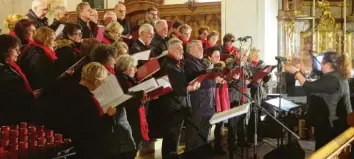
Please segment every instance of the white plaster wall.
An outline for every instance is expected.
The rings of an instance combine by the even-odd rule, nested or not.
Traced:
[[[241,37],[248,36],[252,36],[253,40],[252,46],[260,49],[262,53],[260,57],[262,59],[267,63],[274,64],[275,62],[274,58],[277,54],[277,18],[276,20],[277,12],[277,0],[222,0],[222,36],[226,33],[230,33],[234,34],[236,38]],[[250,41],[244,45],[249,47]],[[235,46],[239,46],[239,42],[235,42]]]

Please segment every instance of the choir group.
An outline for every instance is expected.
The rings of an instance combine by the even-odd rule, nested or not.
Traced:
[[[243,93],[255,96],[258,89],[264,90],[265,84],[269,78],[254,81],[250,78],[256,69],[265,66],[259,58],[260,50],[254,49],[248,51],[234,47],[235,37],[229,33],[223,35],[222,46],[218,43],[219,33],[203,25],[198,29],[199,36],[197,40],[191,39],[192,27],[176,20],[171,26],[164,20],[158,18],[158,9],[153,7],[146,10],[146,19],[139,24],[138,37],[132,37],[132,28],[125,16],[127,11],[124,3],[119,2],[115,5],[114,12],[109,11],[105,13],[103,23],[99,25],[98,14],[87,2],[82,2],[77,5],[76,12],[78,18],[76,23],[68,22],[69,13],[65,7],[59,6],[54,9],[55,17],[53,23],[49,25],[46,16],[48,12],[48,3],[44,0],[33,0],[32,6],[27,15],[12,14],[5,21],[10,34],[0,34],[0,125],[11,125],[27,121],[40,123],[61,133],[72,140],[78,158],[88,159],[119,158],[133,159],[137,155],[137,151],[150,142],[163,137],[162,150],[162,157],[166,159],[179,157],[177,150],[180,140],[181,132],[185,129],[186,152],[192,152],[205,145],[210,143],[211,126],[209,122],[214,113],[221,112],[248,102]],[[160,77],[167,75],[173,91],[155,98],[149,98],[144,91],[129,92],[129,88],[144,82],[136,79],[137,69],[157,57],[161,69],[151,76]],[[112,105],[104,110],[92,92],[101,86],[106,78],[111,75],[115,76],[125,94],[129,94],[133,97],[119,105]],[[247,147],[249,142],[253,142],[252,131],[246,137],[244,125],[247,118],[245,114],[228,121],[232,128],[229,137],[234,139],[237,135],[237,146]],[[214,155],[226,154],[221,143],[223,123],[218,123],[215,128]],[[241,65],[245,67],[229,77],[219,74],[200,80],[194,80],[201,75],[213,73],[226,67],[233,69]],[[150,49],[149,60],[137,60],[133,55]],[[100,32],[103,25],[104,31]]]

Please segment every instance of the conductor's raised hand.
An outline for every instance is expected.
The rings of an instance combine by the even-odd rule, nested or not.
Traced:
[[[298,71],[300,70],[292,65],[285,65],[285,67],[284,67],[286,72],[293,74],[297,71]]]
[[[110,106],[107,111],[106,114],[109,116],[114,116],[116,113],[116,108],[114,108]]]

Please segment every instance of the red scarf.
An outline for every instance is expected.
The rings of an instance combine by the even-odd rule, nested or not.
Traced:
[[[105,67],[110,73],[115,74],[115,72],[114,68],[108,65],[104,65]]]
[[[181,37],[178,33],[174,32],[173,33],[173,34],[176,38],[181,39]]]
[[[28,48],[34,44],[36,43],[32,40],[28,39],[26,39],[28,42],[27,46],[26,44],[25,46],[21,52],[21,53],[25,53],[28,49]]]
[[[77,48],[73,47],[74,52],[78,54],[80,54],[80,50]]]
[[[210,43],[207,41],[205,43],[205,49],[212,47]]]
[[[235,56],[237,56],[238,52],[238,49],[234,46],[230,46],[232,47],[225,47],[226,50],[228,54]]]
[[[10,31],[9,34],[13,36],[16,36],[16,33],[14,31]]]
[[[229,99],[228,86],[226,82],[225,84],[221,84],[221,86],[220,87],[216,87],[215,95],[216,105],[216,111],[219,112],[220,112],[230,109],[230,103]]]
[[[36,43],[32,44],[35,45],[43,49],[45,53],[47,56],[47,58],[48,56],[53,63],[57,58],[57,57],[54,51],[50,49],[46,46],[40,45]]]
[[[102,41],[100,42],[107,44],[111,44],[110,40],[103,36]]]
[[[148,125],[146,118],[146,111],[144,105],[140,105],[139,109],[138,107],[139,119],[140,127],[142,138],[147,141],[150,140],[148,133],[149,132]],[[128,87],[132,87],[133,85],[133,83],[127,80],[127,83]]]
[[[100,117],[104,115],[103,109],[102,108],[98,100],[92,95],[91,96],[91,97],[95,105],[98,112],[98,116]]]
[[[25,85],[26,90],[27,92],[31,92],[33,91],[25,75],[22,71],[20,67],[14,62],[11,60],[7,62],[9,63],[8,64],[19,74],[23,81]]]
[[[256,67],[258,65],[259,61],[258,60],[256,61],[252,60],[251,62],[254,67]]]
[[[202,44],[206,46],[208,41],[206,40],[208,39],[203,39],[199,36],[198,35],[198,40],[202,41]]]
[[[188,45],[191,40],[189,39],[190,40],[185,40],[181,37],[183,36],[179,36],[179,38],[183,43],[184,45]]]

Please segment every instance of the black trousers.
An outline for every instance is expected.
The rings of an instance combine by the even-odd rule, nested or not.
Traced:
[[[177,152],[180,140],[182,130],[184,122],[185,117],[186,118],[184,114],[179,112],[175,112],[173,113],[169,113],[169,119],[165,118],[165,120],[169,120],[165,123],[166,128],[165,132],[163,136],[162,147],[162,158],[165,159],[178,159],[178,152]]]
[[[329,123],[316,124],[314,127],[315,129],[315,150],[317,150],[324,146],[329,142],[335,138],[347,129],[348,127],[345,123],[345,122],[334,121],[333,123],[333,127],[330,126]]]
[[[224,123],[222,122],[215,124],[214,137],[215,137],[214,142],[214,149],[222,149],[222,134]]]

